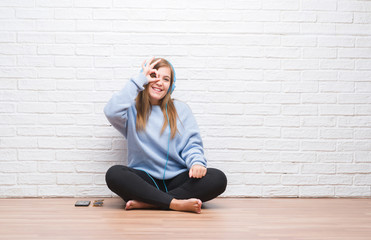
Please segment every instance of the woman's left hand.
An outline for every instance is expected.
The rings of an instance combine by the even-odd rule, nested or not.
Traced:
[[[207,170],[204,166],[200,165],[193,165],[190,170],[189,173],[189,177],[192,178],[201,178],[205,176],[207,171]]]

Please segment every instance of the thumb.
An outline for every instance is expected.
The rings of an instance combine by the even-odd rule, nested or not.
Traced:
[[[189,176],[191,179],[192,175],[192,169],[190,169],[189,172]]]

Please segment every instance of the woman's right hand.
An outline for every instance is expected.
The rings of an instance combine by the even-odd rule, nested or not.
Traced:
[[[158,73],[157,69],[152,68],[157,64],[157,63],[161,61],[161,59],[159,59],[151,64],[148,64],[152,62],[155,57],[151,57],[153,58],[146,60],[142,63],[142,67],[143,73],[147,78],[149,83],[160,80],[158,77]]]

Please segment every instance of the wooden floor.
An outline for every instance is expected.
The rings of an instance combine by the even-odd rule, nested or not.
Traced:
[[[104,198],[104,205],[100,207],[74,207],[75,200],[94,200],[99,198],[78,199],[74,198],[59,198],[39,199],[31,198],[29,199],[0,199],[0,239],[98,239],[102,240],[123,239],[269,239],[307,239],[316,239],[324,240],[329,239],[340,240],[371,239],[371,199],[303,199],[281,198],[271,199],[263,198],[218,198],[203,205],[202,213],[198,214],[182,212],[154,210],[135,210],[127,211],[123,209],[125,203],[119,198]]]

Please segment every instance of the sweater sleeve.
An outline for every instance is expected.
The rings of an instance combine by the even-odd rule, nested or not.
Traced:
[[[185,145],[181,152],[181,156],[185,161],[188,169],[190,169],[193,165],[197,164],[202,166],[207,167],[207,161],[204,155],[203,144],[198,125],[189,107],[187,106],[188,111],[186,111],[187,115],[183,122],[185,130],[184,135],[185,141]]]
[[[104,108],[104,113],[111,124],[121,133],[127,138],[127,129],[128,109],[135,103],[135,99],[139,92],[144,90],[144,85],[148,84],[148,81],[144,74],[141,72],[131,78],[122,90],[113,94],[113,95]]]

